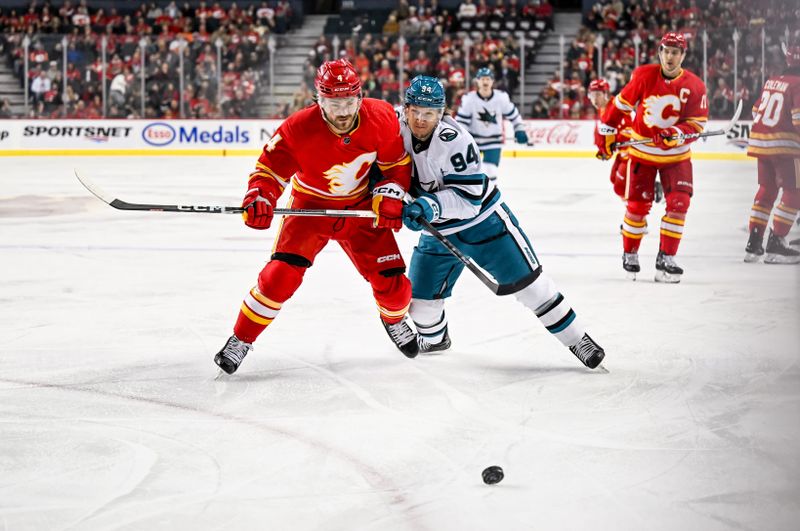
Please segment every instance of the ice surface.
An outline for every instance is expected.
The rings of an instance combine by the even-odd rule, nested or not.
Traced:
[[[549,273],[606,350],[608,375],[586,370],[512,297],[495,297],[466,271],[448,306],[454,348],[445,354],[408,360],[393,347],[380,324],[369,289],[334,243],[322,253],[301,287],[234,376],[216,382],[212,357],[229,336],[239,305],[268,256],[275,231],[250,231],[237,216],[121,212],[92,197],[71,174],[78,167],[99,185],[128,201],[238,205],[253,161],[247,158],[0,158],[0,529],[19,530],[530,530],[796,530],[800,512],[799,267],[742,263],[747,219],[756,187],[754,162],[695,162],[696,191],[677,262],[687,270],[680,285],[656,285],[652,279],[662,205],[655,205],[641,252],[643,271],[636,283],[624,280],[618,230],[623,210],[608,181],[609,165],[587,159],[504,159],[500,185]],[[492,487],[481,483],[481,470],[494,463],[505,468],[505,481]],[[404,230],[398,236],[407,259],[416,236]]]

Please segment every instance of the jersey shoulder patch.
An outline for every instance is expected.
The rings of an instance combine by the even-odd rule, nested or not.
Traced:
[[[456,139],[458,135],[458,133],[456,129],[449,127],[443,127],[438,134],[438,137],[444,142],[450,142]]]

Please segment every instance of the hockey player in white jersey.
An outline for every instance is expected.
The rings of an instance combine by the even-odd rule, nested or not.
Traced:
[[[504,140],[504,120],[510,121],[515,129],[515,141],[520,144],[528,144],[528,137],[519,111],[506,92],[493,88],[494,78],[491,69],[484,67],[477,71],[475,81],[478,89],[463,95],[455,120],[464,125],[466,130],[472,135],[480,150],[484,166],[484,170],[491,180],[496,179],[500,162],[502,147]]]
[[[476,142],[454,119],[444,115],[445,90],[435,77],[416,76],[405,93],[404,119],[401,123],[401,131],[406,151],[412,156],[413,164],[411,194],[417,199],[403,208],[403,223],[412,230],[422,231],[421,218],[428,221],[464,254],[470,257],[500,283],[514,285],[516,299],[535,313],[544,326],[589,368],[596,368],[604,356],[604,351],[588,334],[573,310],[548,276],[544,274],[530,243],[511,210],[502,200],[500,191],[484,172]],[[441,242],[427,232],[422,233],[412,255],[409,274],[412,284],[412,300],[409,312],[417,328],[421,352],[441,351],[451,347],[444,305],[464,268],[463,263],[453,256]]]

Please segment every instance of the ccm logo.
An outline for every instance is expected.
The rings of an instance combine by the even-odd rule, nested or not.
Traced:
[[[400,254],[391,254],[393,255],[389,255],[378,257],[377,259],[377,263],[382,263],[398,259],[398,260],[402,258]]]

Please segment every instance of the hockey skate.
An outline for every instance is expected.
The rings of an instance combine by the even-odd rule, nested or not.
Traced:
[[[407,358],[415,358],[419,352],[418,336],[411,328],[408,324],[405,318],[401,321],[390,325],[381,319],[381,322],[392,340],[397,347]]]
[[[745,251],[746,251],[744,262],[749,263],[758,262],[764,254],[763,241],[763,228],[756,226],[750,233],[749,239],[746,245]]]
[[[418,336],[419,352],[422,353],[430,353],[444,351],[450,348],[451,344],[451,341],[449,337],[449,333],[446,329],[444,335],[440,342],[436,343],[430,343],[421,336]]]
[[[244,358],[253,347],[251,343],[243,342],[233,334],[221,350],[215,356],[214,361],[226,374],[233,374],[238,368]]]
[[[656,261],[656,269],[655,282],[673,283],[679,283],[684,270],[677,265],[673,255],[664,254],[663,251],[659,251]]]
[[[661,203],[664,197],[663,187],[660,181],[656,181],[654,185],[654,198],[653,203]]]
[[[627,273],[627,278],[634,281],[636,280],[636,276],[640,271],[640,266],[638,256],[638,254],[634,252],[635,253],[623,253],[623,268]]]
[[[591,369],[595,369],[602,361],[605,355],[604,351],[586,332],[581,339],[574,345],[569,347],[569,349],[585,366]]]
[[[766,255],[763,263],[772,264],[795,264],[800,263],[800,251],[787,246],[784,238],[776,235],[770,230],[766,248]]]

